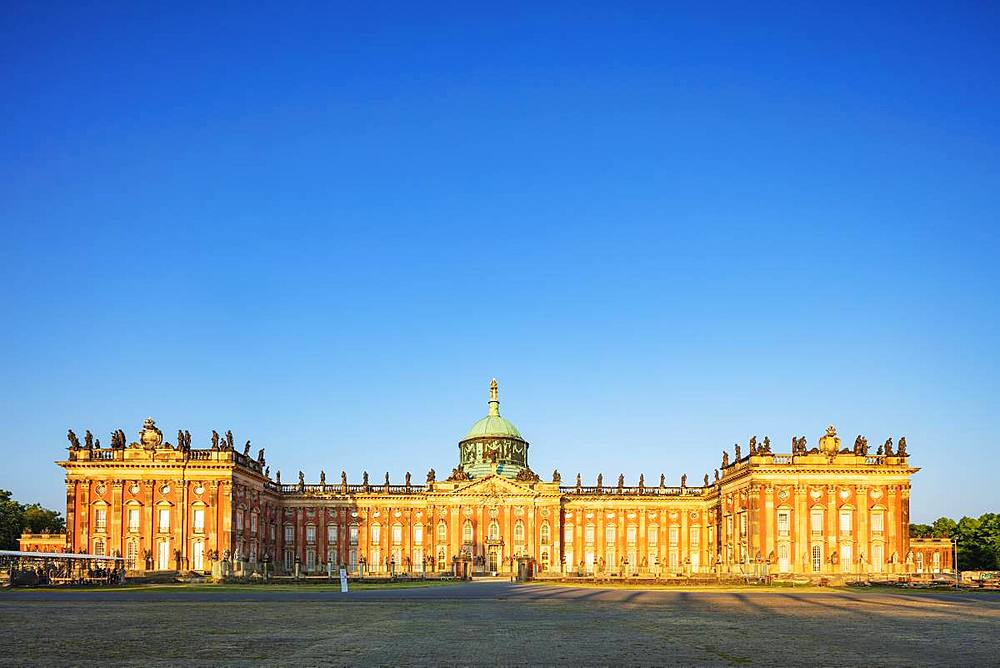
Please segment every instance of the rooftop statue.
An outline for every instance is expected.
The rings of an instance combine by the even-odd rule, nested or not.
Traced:
[[[432,467],[428,472],[426,479],[427,484],[435,482],[436,473],[434,469]]]
[[[93,450],[93,436],[90,430],[85,430],[85,438],[84,445],[85,449],[89,450]]]
[[[324,486],[325,486],[326,481],[325,470],[321,469],[320,478],[320,484]]]
[[[234,438],[233,434],[231,430],[227,430],[225,437],[226,449],[230,451],[234,450]]]
[[[704,481],[703,483],[705,487],[708,487],[709,485],[709,475],[706,473],[704,476]]]
[[[757,454],[757,436],[755,435],[750,438],[749,444],[749,454],[753,456]]]
[[[769,436],[765,436],[763,441],[763,445],[761,447],[759,451],[766,454],[770,454],[772,451],[771,446],[771,442]]]
[[[342,487],[347,485],[347,480],[346,471],[342,470],[341,475],[341,483]]]
[[[411,486],[411,474],[408,470],[405,475],[405,486],[408,490]]]
[[[603,474],[599,473],[597,477],[597,489],[601,489],[603,485]]]
[[[681,485],[679,485],[683,488],[686,488],[687,484],[687,474],[685,473],[686,474],[682,474],[681,479]]]
[[[734,463],[738,463],[742,458],[741,451],[741,447],[739,443],[734,444],[735,452]]]
[[[893,456],[894,454],[892,449],[893,447],[893,440],[890,436],[885,442],[883,448],[884,446],[884,452],[885,456]]]
[[[639,489],[642,490],[645,488],[644,478],[644,474],[640,474],[639,479]]]
[[[718,482],[720,478],[718,469],[715,469],[714,474],[714,478],[715,482]]]
[[[582,480],[581,475],[579,472],[576,476],[576,486],[578,490],[582,487]]]
[[[280,485],[281,483],[281,474],[280,470],[276,470],[276,483]]]
[[[69,450],[74,451],[79,450],[81,446],[78,438],[71,428],[67,433],[67,438],[70,443]]]
[[[727,468],[729,465],[729,456],[728,451],[724,450],[722,454],[722,468]]]
[[[251,441],[247,440],[242,454],[246,457],[249,457],[249,453],[251,448]]]
[[[561,476],[558,471],[557,469],[553,471],[552,480],[552,482],[557,484],[561,482]]]
[[[155,422],[152,417],[147,417],[144,422],[143,428],[139,431],[139,442],[143,448],[150,450],[154,449],[162,445],[163,439],[162,431],[155,426]]]
[[[897,452],[897,456],[902,457],[907,457],[908,455],[906,448],[906,440],[905,436],[899,439]]]
[[[624,475],[620,473],[618,480],[618,488],[621,489],[624,487]]]
[[[659,485],[660,489],[666,488],[665,487],[665,474],[661,473],[659,481]]]
[[[220,449],[220,435],[216,430],[212,430],[211,443],[211,450],[216,451]]]
[[[265,449],[261,448],[258,453],[257,460],[261,465],[265,465]]]

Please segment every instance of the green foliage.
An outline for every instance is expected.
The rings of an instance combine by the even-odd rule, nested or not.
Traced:
[[[52,533],[59,533],[65,531],[65,521],[59,512],[46,509],[36,503],[26,506],[14,500],[10,491],[0,489],[0,549],[8,549],[13,550],[18,548],[18,539],[23,531],[27,530],[37,534],[46,531]]]
[[[1000,515],[993,513],[986,513],[978,518],[962,517],[958,522],[942,516],[931,525],[910,524],[910,536],[914,538],[935,537],[956,538],[958,543],[958,556],[959,568],[963,570],[1000,570]]]

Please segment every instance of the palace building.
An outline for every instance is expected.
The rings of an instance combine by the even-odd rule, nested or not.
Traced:
[[[949,542],[909,538],[910,479],[919,469],[910,466],[904,437],[894,452],[891,438],[872,455],[863,436],[846,448],[831,425],[811,448],[805,437],[794,438],[791,453],[773,453],[769,438],[723,454],[722,466],[697,484],[668,485],[663,476],[626,485],[625,480],[563,481],[557,471],[543,480],[529,467],[529,445],[517,428],[500,414],[496,380],[491,383],[487,415],[476,422],[458,443],[458,466],[440,480],[432,468],[422,482],[379,480],[348,481],[347,475],[307,483],[302,472],[291,485],[271,476],[262,449],[253,457],[248,440],[241,453],[231,434],[213,433],[209,448],[193,448],[190,434],[179,430],[175,444],[168,443],[152,418],[146,420],[136,442],[127,443],[123,430],[114,431],[110,447],[101,447],[88,430],[83,444],[71,430],[68,457],[57,464],[66,470],[66,551],[124,557],[129,572],[169,571],[245,575],[257,573],[323,573],[342,567],[355,574],[512,573],[527,565],[540,577],[597,575],[659,577],[754,574],[819,577],[933,572],[952,568]]]

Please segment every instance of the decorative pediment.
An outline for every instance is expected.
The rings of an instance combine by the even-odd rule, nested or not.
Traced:
[[[460,485],[450,493],[454,496],[473,496],[488,499],[500,499],[507,497],[537,496],[538,492],[526,484],[495,475],[491,475]]]

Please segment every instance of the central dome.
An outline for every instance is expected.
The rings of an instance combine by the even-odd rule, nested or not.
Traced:
[[[474,478],[495,474],[513,478],[527,469],[527,454],[528,444],[513,423],[500,416],[497,381],[493,379],[490,384],[490,395],[488,414],[473,424],[459,444],[460,458],[459,470],[469,477]]]

